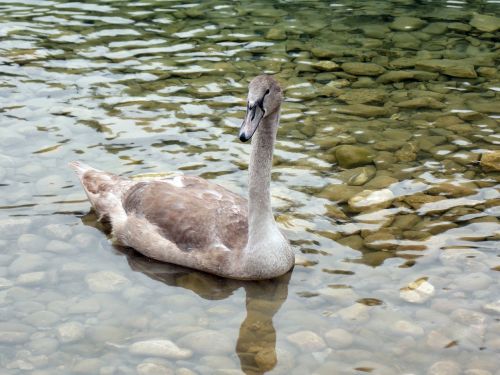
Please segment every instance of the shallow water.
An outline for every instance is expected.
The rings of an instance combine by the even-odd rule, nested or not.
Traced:
[[[388,374],[500,374],[500,292],[499,161],[483,156],[500,148],[499,17],[498,1],[442,1],[236,2],[116,1],[73,2],[0,0],[0,250],[0,366],[3,374],[236,374],[240,373],[313,374],[359,373]],[[292,272],[277,280],[257,283],[234,282],[148,260],[131,250],[114,246],[106,228],[99,224],[67,163],[75,159],[127,176],[180,172],[210,179],[244,195],[250,145],[239,143],[236,134],[244,112],[247,83],[260,72],[276,74],[286,91],[275,157],[272,190],[275,215],[294,246],[298,262]]]

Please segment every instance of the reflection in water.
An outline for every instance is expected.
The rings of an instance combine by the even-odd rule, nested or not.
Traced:
[[[132,249],[115,247],[120,251],[126,254],[128,262],[133,270],[139,271],[152,278],[171,286],[177,286],[191,290],[203,298],[211,300],[220,300],[230,297],[234,291],[241,287],[245,289],[246,295],[246,317],[240,327],[236,348],[236,352],[240,360],[242,371],[246,374],[261,374],[271,370],[277,365],[276,346],[276,333],[272,320],[274,316],[287,298],[288,288],[291,272],[272,280],[253,282],[248,282],[226,279],[174,265],[155,261],[143,256]]]

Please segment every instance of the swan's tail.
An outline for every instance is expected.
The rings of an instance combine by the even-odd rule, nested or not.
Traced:
[[[78,161],[74,161],[68,164],[76,173],[90,202],[98,214],[100,219],[104,217],[110,218],[115,210],[121,206],[121,198],[124,192],[130,185],[130,180],[121,177],[114,174],[102,171],[85,164]]]

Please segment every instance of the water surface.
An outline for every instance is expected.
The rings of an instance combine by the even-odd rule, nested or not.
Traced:
[[[499,8],[498,1],[347,1],[268,2],[88,1],[84,2],[0,0],[0,366],[4,374],[260,374],[355,374],[498,374],[500,353],[499,162],[487,158],[500,153]],[[244,195],[247,187],[246,170],[251,145],[239,143],[236,135],[243,116],[248,82],[260,73],[275,74],[286,90],[273,170],[272,194],[276,218],[294,246],[298,262],[292,272],[277,280],[255,283],[234,282],[149,260],[130,249],[115,246],[107,228],[99,224],[67,163],[76,159],[125,176],[160,176],[176,173],[202,176]]]

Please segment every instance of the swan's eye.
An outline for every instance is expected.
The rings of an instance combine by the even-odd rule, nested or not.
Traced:
[[[270,91],[268,88],[265,93],[265,95],[269,94],[270,92]]]

